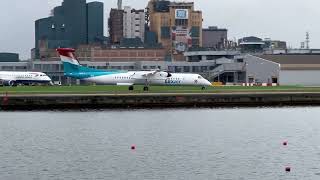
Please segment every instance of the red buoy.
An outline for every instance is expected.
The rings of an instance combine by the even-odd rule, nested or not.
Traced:
[[[285,170],[286,172],[290,172],[291,171],[291,167],[286,167]]]
[[[133,144],[131,147],[131,150],[135,150],[136,148],[135,144],[134,146]]]
[[[9,97],[8,96],[8,92],[6,92],[4,97],[3,98],[3,105],[8,105]]]
[[[283,146],[287,146],[288,144],[287,140],[286,142],[285,140],[283,143]]]

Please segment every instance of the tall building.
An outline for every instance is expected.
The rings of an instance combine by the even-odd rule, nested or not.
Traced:
[[[172,2],[164,0],[150,0],[148,4],[147,11],[147,19],[150,27],[150,31],[155,32],[158,38],[158,42],[162,44],[169,54],[177,55],[181,54],[191,47],[202,47],[202,12],[194,9],[194,2]]]
[[[110,40],[111,44],[119,44],[123,37],[123,18],[124,12],[123,10],[115,9],[111,9],[110,14],[110,16],[108,21],[109,29]]]
[[[54,28],[53,25],[53,19],[52,17],[49,17],[45,18],[39,19],[35,21],[35,49],[39,49],[39,40],[43,39],[47,39],[53,37],[53,32],[52,28]]]
[[[45,48],[70,47],[76,47],[83,44],[87,44],[94,43],[98,39],[103,37],[103,3],[99,2],[86,3],[86,0],[63,0],[62,5],[54,8],[50,17],[40,19],[35,22],[35,57],[40,59],[39,55],[41,50],[41,46],[45,46]]]
[[[228,37],[227,35],[228,31],[227,29],[221,29],[215,26],[209,26],[211,27],[202,29],[202,37],[203,47],[209,48],[213,48],[218,50],[226,48],[227,41]]]
[[[132,8],[128,6],[126,6],[125,8],[124,6],[123,24],[123,28],[124,38],[134,38],[139,37],[143,43],[144,40],[145,32],[145,13],[143,9],[141,10],[130,9]]]
[[[59,14],[64,18],[64,21],[58,22],[60,21],[56,21],[57,25],[56,24],[57,28],[59,28],[64,29],[65,33],[65,34],[70,41],[72,46],[74,47],[80,44],[86,44],[88,35],[87,34],[87,27],[86,4],[86,0],[64,0],[62,4],[62,10],[61,10],[63,14]],[[61,13],[60,10],[59,13]]]
[[[92,2],[87,4],[87,21],[88,43],[90,44],[94,43],[99,42],[102,37],[104,36],[103,31],[104,33],[104,24],[100,22],[104,22],[104,14],[103,16],[104,10],[104,6],[102,2]]]

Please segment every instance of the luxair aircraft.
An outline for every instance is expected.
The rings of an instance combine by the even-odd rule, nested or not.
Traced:
[[[52,84],[52,82],[50,78],[44,73],[38,72],[25,72],[7,71],[0,71],[0,85],[5,86],[15,86],[20,84],[27,85],[47,84]]]
[[[74,54],[75,50],[70,48],[60,48],[56,50],[59,54],[64,66],[64,75],[68,77],[74,78],[98,84],[111,85],[123,85],[129,86],[129,90],[133,90],[135,85],[144,85],[144,91],[149,91],[149,85],[161,85],[176,86],[181,85],[198,86],[204,89],[208,86],[211,86],[211,83],[200,75],[198,74],[172,73],[167,72],[158,70],[146,71],[126,71],[116,70],[108,71],[81,66]]]

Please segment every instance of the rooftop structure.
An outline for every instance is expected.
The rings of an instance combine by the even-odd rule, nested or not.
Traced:
[[[15,53],[0,53],[0,62],[18,62],[20,61],[19,56],[19,54]]]
[[[236,56],[241,54],[240,53],[239,51],[229,50],[222,50],[218,51],[211,49],[212,50],[204,49],[202,50],[197,50],[185,52],[184,55],[186,57],[186,61],[193,62],[197,62],[209,60],[215,60],[221,58],[227,58],[232,59]]]
[[[238,44],[240,48],[242,53],[262,53],[265,46],[265,42],[261,39],[257,37],[251,36],[249,37],[245,37],[241,39],[238,40]]]

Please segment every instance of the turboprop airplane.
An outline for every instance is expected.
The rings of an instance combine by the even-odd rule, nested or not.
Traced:
[[[172,73],[167,72],[158,70],[146,71],[138,71],[104,70],[89,68],[81,65],[75,56],[75,50],[70,48],[60,48],[56,50],[59,54],[64,66],[64,75],[68,77],[74,78],[98,84],[111,85],[125,85],[129,86],[129,90],[133,90],[135,85],[144,85],[144,91],[149,91],[149,85],[162,85],[177,86],[181,85],[192,86],[198,86],[204,89],[208,86],[211,86],[211,83],[200,75],[198,74]]]

